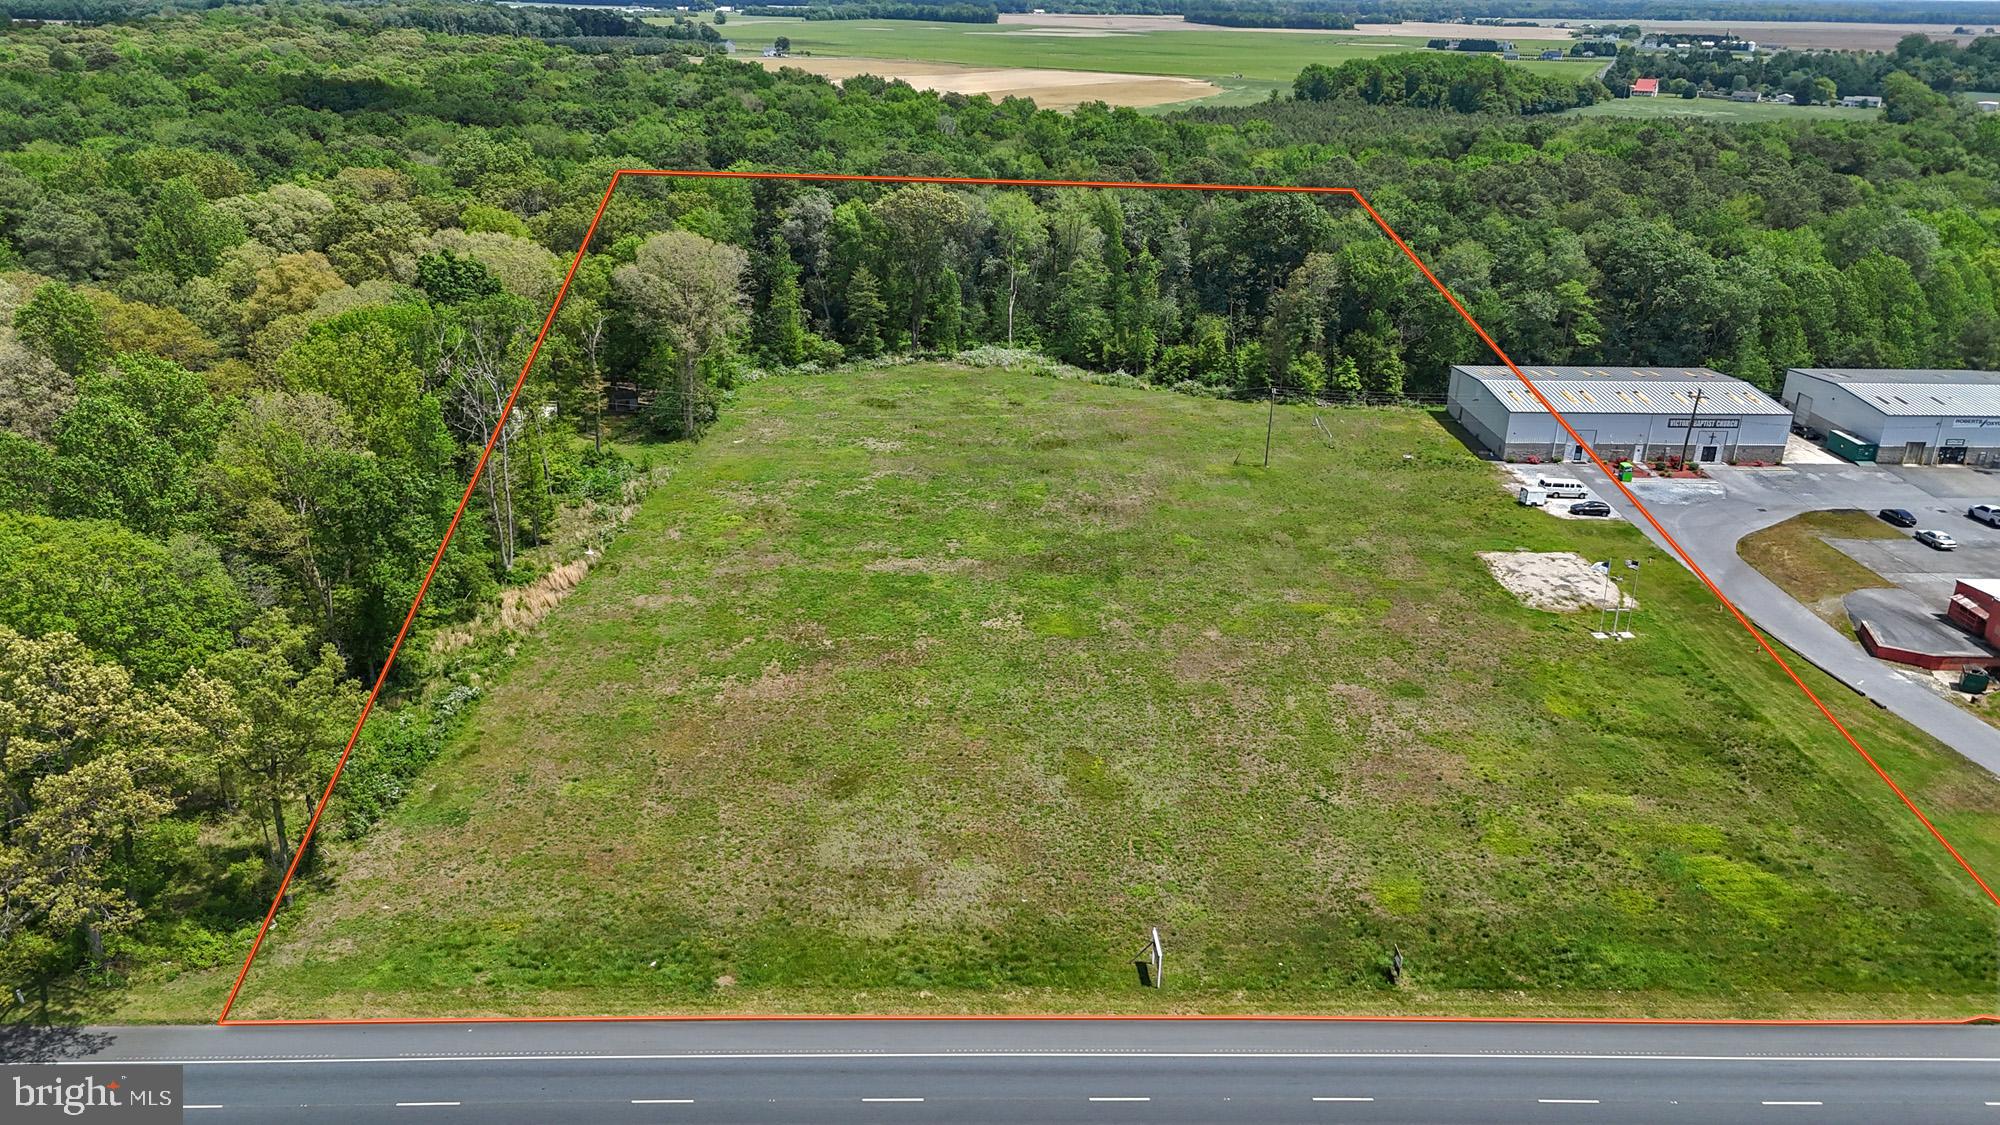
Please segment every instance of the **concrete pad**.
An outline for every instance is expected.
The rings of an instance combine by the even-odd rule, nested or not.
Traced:
[[[1925,655],[1956,660],[1981,660],[1993,658],[1994,652],[1962,630],[1943,620],[1928,604],[1905,589],[1865,589],[1848,594],[1843,600],[1844,607],[1857,628],[1865,627],[1879,645]]]
[[[1843,459],[1820,446],[1794,434],[1788,436],[1784,457],[1785,463],[1793,465],[1816,464],[1825,464],[1838,465],[1847,463]]]

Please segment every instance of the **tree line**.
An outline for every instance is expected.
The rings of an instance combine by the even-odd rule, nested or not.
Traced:
[[[2000,120],[1945,105],[1913,119],[1732,126],[1423,109],[1338,95],[1152,116],[1090,103],[1066,114],[859,77],[846,83],[689,54],[582,53],[534,36],[400,26],[369,9],[299,3],[183,12],[99,27],[18,27],[0,43],[0,499],[0,955],[15,982],[77,967],[226,959],[258,918],[482,447],[495,451],[377,719],[330,815],[334,834],[360,831],[409,784],[478,687],[441,655],[455,636],[477,657],[493,607],[585,549],[573,528],[624,504],[637,474],[626,440],[696,438],[754,373],[1000,344],[1198,394],[1257,394],[1273,386],[1339,396],[1434,394],[1480,343],[1351,201],[1320,197],[632,179],[610,203],[515,413],[502,421],[504,398],[614,168],[736,168],[950,176],[1330,185],[1360,188],[1515,356],[1538,363],[1710,364],[1770,388],[1791,365],[2000,367]]]
[[[1309,63],[1293,83],[1295,99],[1319,102],[1351,97],[1372,105],[1393,105],[1467,113],[1518,115],[1556,112],[1594,103],[1610,96],[1609,90],[1594,78],[1579,80],[1556,75],[1542,75],[1492,58],[1445,54],[1404,53],[1352,60],[1335,67]]]
[[[1719,50],[1650,53],[1624,47],[1606,78],[1606,84],[1625,89],[1639,76],[1661,78],[1663,90],[1678,82],[1692,89],[1738,90],[1745,89],[1792,93],[1800,102],[1815,103],[1850,95],[1887,96],[1897,75],[1942,94],[2000,90],[2000,36],[1983,36],[1964,46],[1918,34],[1903,37],[1892,52],[1801,51],[1749,54]]]

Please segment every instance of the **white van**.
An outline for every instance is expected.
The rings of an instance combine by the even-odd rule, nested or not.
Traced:
[[[1543,491],[1551,499],[1575,498],[1586,498],[1590,494],[1582,482],[1570,478],[1550,477],[1540,477],[1535,482],[1535,487]]]

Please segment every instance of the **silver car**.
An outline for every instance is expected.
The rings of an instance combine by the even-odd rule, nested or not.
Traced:
[[[1915,531],[1914,537],[1916,541],[1940,551],[1946,551],[1955,550],[1958,546],[1957,542],[1949,535],[1941,531],[1929,529]]]

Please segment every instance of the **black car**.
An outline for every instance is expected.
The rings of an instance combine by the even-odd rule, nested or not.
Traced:
[[[1609,505],[1601,501],[1588,500],[1570,505],[1568,509],[1570,514],[1580,516],[1608,517],[1613,513]]]
[[[1878,518],[1895,526],[1908,528],[1915,526],[1918,521],[1916,516],[1908,510],[1899,508],[1886,508],[1878,511]]]

